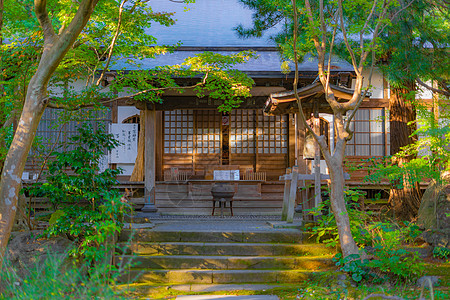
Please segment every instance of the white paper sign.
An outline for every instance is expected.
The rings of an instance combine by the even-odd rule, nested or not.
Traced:
[[[214,170],[214,180],[239,180],[239,170]]]
[[[114,148],[111,152],[111,163],[135,163],[137,155],[138,135],[138,124],[110,124],[110,133],[113,134],[115,139],[121,143],[118,147]]]

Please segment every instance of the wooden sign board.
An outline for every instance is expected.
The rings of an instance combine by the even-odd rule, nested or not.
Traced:
[[[110,133],[113,134],[114,138],[120,142],[120,145],[115,148],[111,151],[111,163],[135,163],[137,155],[138,135],[138,124],[110,124]]]
[[[219,180],[217,181],[224,180],[239,180],[240,177],[239,170],[214,170],[214,180]]]

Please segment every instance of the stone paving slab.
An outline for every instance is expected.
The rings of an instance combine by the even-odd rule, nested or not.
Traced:
[[[285,221],[267,221],[267,225],[268,224],[273,228],[290,228],[299,229],[301,228],[303,223],[302,220],[296,220],[292,223],[288,223]]]
[[[266,221],[238,220],[189,220],[188,222],[185,220],[169,220],[165,221],[154,221],[155,226],[154,229],[161,231],[168,231],[177,230],[181,231],[220,232],[241,232],[270,231],[288,231],[296,229],[274,228]]]
[[[227,291],[246,290],[250,291],[265,290],[269,290],[277,287],[281,287],[281,285],[257,284],[184,284],[178,285],[171,286],[171,289],[179,291],[188,292],[206,292]]]
[[[200,232],[281,232],[292,232],[299,231],[299,226],[301,225],[301,221],[296,221],[290,224],[284,222],[273,220],[260,220],[242,219],[238,220],[222,219],[197,219],[187,220],[173,218],[175,219],[157,220],[150,220],[149,222],[129,223],[128,222],[124,224],[124,229],[128,229],[132,228],[137,229],[151,229],[155,231],[159,231]]]
[[[188,296],[177,296],[176,299],[181,300],[199,300],[220,299],[241,300],[276,300],[280,299],[277,296],[273,295],[246,295],[242,296],[234,295],[190,295]]]
[[[124,229],[149,229],[155,227],[155,224],[151,223],[124,223]]]

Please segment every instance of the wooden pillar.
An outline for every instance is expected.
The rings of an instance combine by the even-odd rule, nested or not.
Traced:
[[[288,117],[288,152],[287,167],[292,167],[297,164],[298,153],[297,144],[297,131],[296,114],[289,114]]]
[[[295,144],[297,149],[296,152],[296,165],[298,166],[298,170],[299,174],[306,174],[308,173],[306,160],[303,157],[303,153],[305,141],[306,129],[298,113],[295,114],[296,136],[296,142]],[[308,199],[308,194],[304,179],[302,182],[302,187],[304,187],[299,193],[299,200],[295,209],[296,212],[303,211],[304,216],[304,220],[306,220],[305,216],[306,214],[305,209],[308,209],[307,205]]]
[[[297,112],[296,116],[297,134],[297,142],[296,142],[298,149],[297,156],[298,158],[296,164],[299,168],[299,173],[302,174],[307,174],[307,165],[306,161],[303,157],[303,153],[305,141],[306,129]]]
[[[145,212],[156,212],[157,210],[155,203],[156,160],[156,149],[155,145],[156,139],[156,112],[154,109],[150,109],[146,108],[145,113],[145,155],[144,153],[145,161],[145,192],[146,202],[144,206],[141,210]]]
[[[155,139],[155,151],[156,167],[155,165],[156,171],[156,176],[155,180],[158,181],[163,181],[163,163],[162,165],[163,157],[163,150],[164,152],[163,145],[164,141],[163,140],[163,126],[164,128],[163,119],[163,112],[161,111],[157,111],[156,114],[156,123],[155,128],[156,132]]]
[[[315,207],[319,207],[318,206],[321,202],[321,184],[320,163],[320,150],[319,146],[317,142],[315,142],[315,149],[314,164],[315,186]],[[314,109],[314,132],[318,135],[320,135],[320,122],[319,113],[318,102],[315,102]]]

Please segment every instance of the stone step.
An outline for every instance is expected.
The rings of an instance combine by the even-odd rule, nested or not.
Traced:
[[[164,287],[168,290],[178,291],[187,293],[189,292],[193,292],[197,293],[202,292],[212,292],[225,291],[229,292],[234,291],[255,291],[268,290],[281,287],[285,287],[290,286],[285,284],[262,284],[258,283],[242,284],[156,284],[158,285],[141,283],[131,286],[127,284],[120,284],[115,286],[118,290],[122,290],[126,291],[131,289],[135,295],[139,295],[143,299],[147,299],[155,295],[154,291],[158,290],[162,287]],[[292,285],[291,288],[293,289],[299,287],[296,285]]]
[[[122,243],[118,245],[118,249],[127,249],[126,253],[138,255],[221,255],[244,256],[281,256],[286,255],[307,256],[305,255],[318,256],[337,253],[335,249],[326,247],[320,244],[303,244],[279,243],[275,244],[261,243],[213,243],[191,242],[137,242],[128,247],[127,243]]]
[[[133,269],[119,280],[123,283],[129,282],[146,283],[162,283],[179,284],[200,283],[205,284],[246,283],[297,283],[306,280],[312,280],[322,276],[327,276],[328,272],[323,272],[324,270],[261,270],[192,270],[188,269],[178,270],[143,270]]]
[[[309,238],[309,235],[304,235],[299,229],[280,229],[276,231],[270,230],[271,231],[265,230],[249,232],[235,231],[228,232],[207,230],[203,231],[167,231],[147,229],[126,229],[121,232],[119,239],[122,242],[132,240],[142,242],[196,242],[200,241],[205,242],[228,242],[251,243],[302,243],[304,238]]]
[[[168,270],[177,269],[198,269],[221,270],[262,270],[275,269],[279,270],[283,269],[300,270],[317,270],[333,266],[335,264],[331,261],[332,256],[310,256],[304,257],[286,256],[282,257],[278,256],[205,256],[179,255],[157,256],[141,256],[136,257],[132,256],[124,256],[122,259],[136,264],[136,268],[143,269],[164,269]]]

